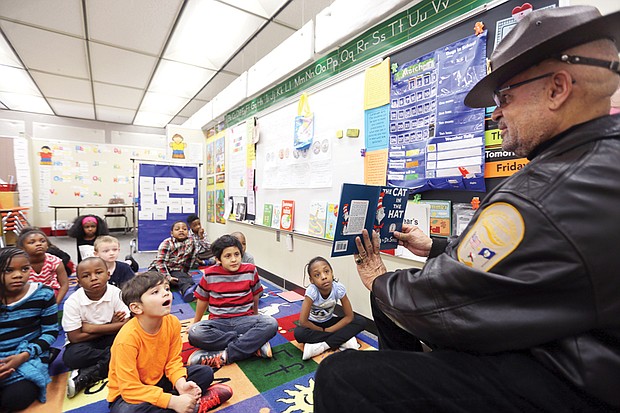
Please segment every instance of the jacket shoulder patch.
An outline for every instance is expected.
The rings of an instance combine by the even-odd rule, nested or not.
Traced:
[[[517,209],[508,203],[498,202],[490,205],[481,212],[476,221],[470,229],[462,238],[457,250],[457,257],[459,261],[468,266],[484,271],[488,271],[513,251],[522,242],[525,228],[523,218]]]

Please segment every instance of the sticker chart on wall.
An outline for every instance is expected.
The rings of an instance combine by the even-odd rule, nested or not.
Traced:
[[[392,186],[408,187],[414,193],[437,189],[484,191],[484,109],[472,109],[463,105],[464,96],[486,73],[486,31],[479,35],[467,37],[417,58],[400,66],[392,64],[392,76],[390,118],[390,136],[388,162],[388,183]]]

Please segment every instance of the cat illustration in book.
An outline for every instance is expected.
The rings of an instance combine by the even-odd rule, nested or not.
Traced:
[[[379,232],[383,227],[384,223],[382,222],[386,215],[385,211],[385,207],[383,205],[383,199],[385,195],[385,191],[381,191],[380,193],[376,214],[376,222],[373,227],[374,231]]]
[[[343,224],[342,235],[347,235],[348,233],[349,214],[348,210],[349,204],[344,204],[343,207]]]

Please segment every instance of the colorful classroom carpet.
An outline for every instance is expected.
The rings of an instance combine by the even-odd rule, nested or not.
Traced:
[[[267,359],[252,357],[237,363],[225,366],[215,373],[215,382],[225,382],[233,388],[234,394],[230,400],[214,411],[229,413],[261,413],[276,412],[291,413],[295,412],[308,413],[313,411],[313,397],[314,375],[320,361],[334,352],[328,352],[306,361],[302,361],[302,346],[294,340],[293,332],[301,309],[301,301],[290,302],[278,296],[283,290],[267,280],[261,280],[264,288],[260,301],[260,312],[272,316],[278,320],[279,332],[270,341],[273,352],[273,358]],[[66,398],[66,381],[69,373],[63,363],[61,354],[50,367],[52,382],[48,387],[47,403],[34,405],[25,411],[31,413],[109,413],[107,400],[107,381],[102,381],[80,393],[72,399]],[[195,349],[188,343],[186,330],[195,313],[195,304],[183,302],[178,292],[174,292],[172,311],[182,322],[183,347],[182,356],[184,362]],[[363,332],[356,337],[361,346],[360,350],[372,350],[377,348],[376,337],[369,333]],[[64,342],[65,335],[62,330],[54,347],[61,348]],[[193,272],[194,279],[198,281],[202,273],[198,270]],[[70,294],[76,287],[75,278],[71,278]]]

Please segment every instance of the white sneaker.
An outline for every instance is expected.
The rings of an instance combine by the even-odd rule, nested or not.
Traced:
[[[305,343],[303,353],[302,360],[307,360],[320,354],[328,350],[330,346],[325,342],[321,342],[319,343]]]
[[[350,339],[341,345],[339,347],[340,351],[345,351],[343,350],[349,349],[358,350],[360,347],[355,336]]]

